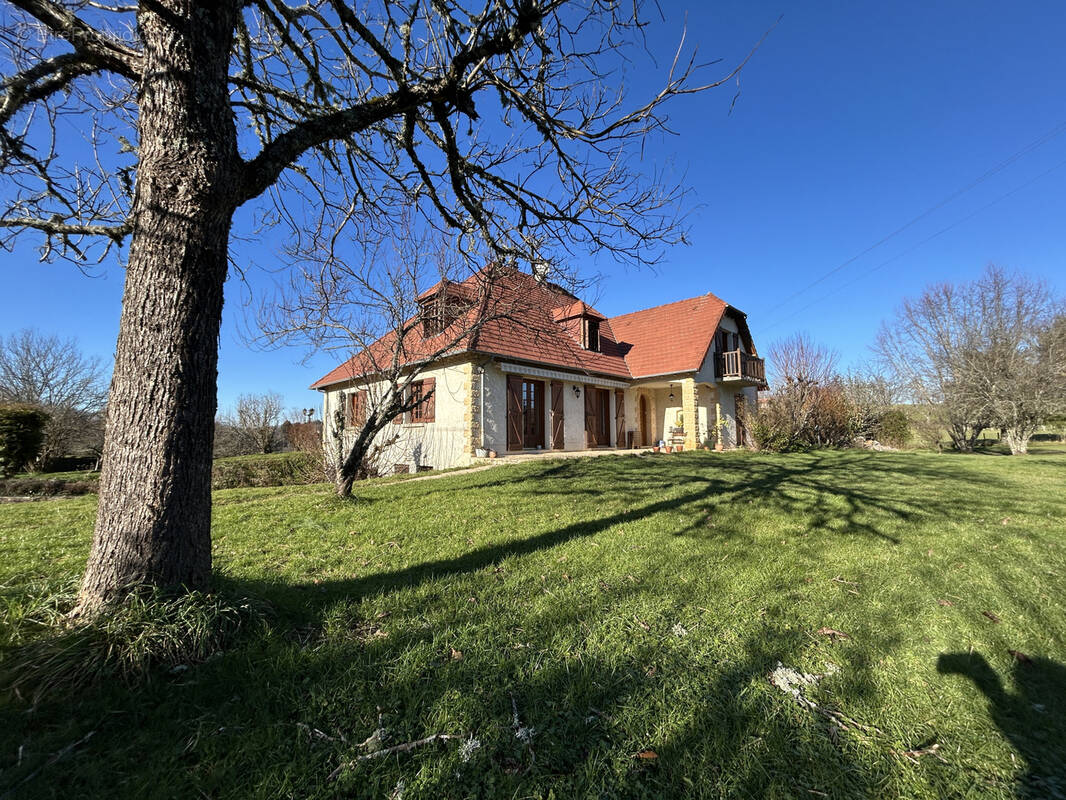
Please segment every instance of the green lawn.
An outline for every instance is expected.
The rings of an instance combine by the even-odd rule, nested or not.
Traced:
[[[223,594],[260,598],[274,609],[268,628],[247,634],[223,654],[179,672],[160,670],[132,688],[113,681],[33,706],[8,699],[0,708],[0,790],[27,797],[338,797],[403,798],[828,797],[1066,797],[1066,447],[1042,446],[1028,458],[841,451],[784,456],[705,452],[532,463],[426,481],[364,486],[355,504],[340,503],[324,486],[218,491],[215,508],[215,560]],[[0,606],[10,633],[33,595],[68,590],[87,554],[95,497],[0,506]],[[464,737],[345,767],[380,723],[393,745],[441,733]],[[806,706],[768,680],[778,663],[824,677],[803,689]]]

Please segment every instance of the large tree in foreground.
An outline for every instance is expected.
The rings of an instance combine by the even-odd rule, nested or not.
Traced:
[[[199,587],[210,578],[210,478],[218,340],[231,225],[236,210],[261,198],[268,201],[260,221],[287,223],[295,236],[356,217],[385,223],[398,203],[413,203],[428,223],[456,231],[461,253],[485,244],[498,255],[526,261],[551,260],[573,245],[642,262],[675,236],[675,191],[632,171],[643,136],[662,125],[661,105],[671,97],[693,91],[691,61],[675,61],[660,93],[628,108],[620,71],[644,33],[638,5],[607,0],[377,0],[373,2],[257,0],[149,0],[136,4],[8,0],[0,40],[0,158],[6,202],[0,224],[14,235],[36,232],[44,238],[44,255],[90,259],[128,242],[125,289],[110,399],[99,510],[78,610],[91,611],[133,584]]]

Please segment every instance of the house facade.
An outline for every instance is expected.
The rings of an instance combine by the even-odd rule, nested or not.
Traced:
[[[490,450],[502,457],[520,453],[646,447],[660,443],[691,450],[704,443],[729,448],[751,444],[746,419],[757,410],[757,389],[765,383],[763,362],[757,354],[744,314],[710,293],[609,319],[551,282],[515,270],[495,293],[507,296],[507,313],[489,321],[446,353],[412,367],[418,374],[409,391],[427,400],[387,426],[378,436],[383,448],[378,465],[386,471],[404,472],[465,465]],[[353,436],[366,407],[384,388],[356,355],[311,386],[323,393],[324,438],[331,442],[342,425],[342,439]],[[440,302],[464,284],[439,285],[424,294],[423,313],[435,323],[412,330],[411,337],[438,335]]]

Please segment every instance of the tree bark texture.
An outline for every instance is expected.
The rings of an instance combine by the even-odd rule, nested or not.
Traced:
[[[139,103],[139,163],[132,213],[133,227],[114,371],[110,392],[99,505],[94,537],[76,613],[89,612],[120,596],[132,585],[189,589],[205,587],[211,571],[210,482],[216,396],[217,356],[229,233],[241,172],[226,77],[237,7],[234,2],[160,1],[140,4],[138,24],[144,54]]]

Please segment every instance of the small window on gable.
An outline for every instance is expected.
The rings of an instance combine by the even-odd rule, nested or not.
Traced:
[[[599,353],[600,349],[600,337],[599,332],[600,324],[599,320],[589,318],[584,319],[585,335],[585,349]]]

